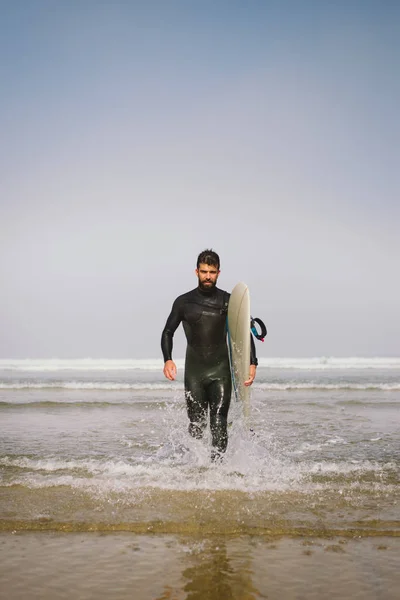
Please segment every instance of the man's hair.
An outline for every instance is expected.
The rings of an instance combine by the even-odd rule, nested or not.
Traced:
[[[200,253],[197,259],[197,268],[198,270],[200,264],[206,264],[210,266],[214,266],[218,268],[219,271],[220,267],[220,261],[219,257],[217,253],[211,249],[206,249]]]

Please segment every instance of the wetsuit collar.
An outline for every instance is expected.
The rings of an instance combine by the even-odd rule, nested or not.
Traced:
[[[204,296],[208,296],[208,297],[212,296],[216,293],[217,289],[217,287],[215,286],[209,290],[204,290],[199,286],[198,285],[197,289],[200,294]]]

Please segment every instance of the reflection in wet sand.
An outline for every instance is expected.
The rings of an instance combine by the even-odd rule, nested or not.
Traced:
[[[83,600],[213,600],[291,600],[302,597],[308,600],[360,598],[364,600],[397,600],[400,583],[398,564],[400,541],[399,537],[363,538],[272,538],[254,535],[225,536],[221,535],[203,536],[118,533],[42,533],[0,533],[0,564],[1,598],[31,600],[69,600],[74,597]]]
[[[249,553],[238,561],[236,556],[229,557],[226,542],[220,538],[212,538],[200,543],[188,556],[189,566],[183,570],[183,576],[187,581],[183,587],[187,595],[187,600],[202,600],[206,598],[212,600],[242,598],[242,600],[253,600],[260,597],[260,593],[252,584],[251,554]]]

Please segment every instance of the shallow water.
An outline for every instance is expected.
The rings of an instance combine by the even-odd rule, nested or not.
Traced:
[[[315,597],[328,589],[330,575],[337,571],[335,593],[344,598],[347,584],[354,582],[353,597],[391,598],[388,588],[382,596],[381,581],[398,582],[396,570],[391,566],[400,531],[399,488],[400,436],[400,361],[396,359],[332,359],[286,362],[282,360],[260,365],[252,395],[250,419],[243,418],[240,405],[233,401],[230,413],[229,444],[223,464],[211,464],[209,432],[202,441],[188,436],[181,377],[172,385],[164,380],[157,361],[0,361],[0,522],[3,575],[14,594],[13,568],[6,568],[8,556],[17,556],[22,545],[29,567],[26,581],[33,599],[47,575],[46,566],[34,568],[41,553],[60,575],[53,579],[55,597],[63,597],[63,586],[73,586],[84,597],[127,597],[130,580],[139,586],[134,598],[217,598],[210,583],[207,595],[186,580],[180,562],[190,556],[195,571],[208,564],[223,580],[227,563],[226,598]],[[140,585],[120,569],[117,580],[127,584],[111,592],[100,576],[89,590],[86,569],[96,569],[90,552],[107,556],[110,569],[118,570],[118,555],[144,557],[138,568]],[[282,564],[299,569],[298,582],[285,587],[286,596],[276,594],[287,573]],[[78,548],[86,549],[85,565],[70,572],[61,565],[83,559]],[[300,582],[310,576],[311,565],[315,566],[312,591]],[[312,556],[301,543],[312,540]],[[372,574],[366,569],[373,556],[374,566]],[[328,573],[318,571],[318,564],[328,568]],[[139,550],[129,550],[129,544],[136,544]]]

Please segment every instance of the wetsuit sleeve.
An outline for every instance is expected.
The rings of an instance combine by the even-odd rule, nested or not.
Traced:
[[[170,314],[166,322],[161,338],[161,347],[165,363],[168,360],[172,360],[173,336],[175,332],[182,320],[181,311],[181,303],[179,297],[174,303]]]
[[[256,353],[255,346],[253,337],[250,333],[250,343],[251,341],[250,350],[250,364],[253,365],[258,366],[258,360],[256,356]]]

